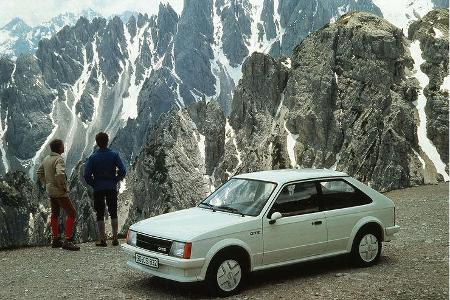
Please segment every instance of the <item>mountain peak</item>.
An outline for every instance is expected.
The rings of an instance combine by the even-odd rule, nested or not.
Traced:
[[[2,28],[2,30],[6,30],[11,32],[15,34],[27,31],[31,28],[28,24],[26,24],[24,20],[18,17],[16,17],[14,18]]]

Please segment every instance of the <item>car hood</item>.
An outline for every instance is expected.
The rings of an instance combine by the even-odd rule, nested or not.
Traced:
[[[164,238],[181,241],[191,241],[196,237],[209,232],[221,229],[225,227],[243,223],[250,220],[254,220],[254,217],[248,216],[243,216],[226,212],[219,211],[213,212],[213,210],[194,207],[149,218],[134,224],[131,227],[132,230],[154,236]]]

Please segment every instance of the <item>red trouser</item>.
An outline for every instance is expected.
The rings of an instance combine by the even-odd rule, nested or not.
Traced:
[[[65,238],[69,240],[72,238],[74,224],[76,213],[75,209],[71,201],[68,197],[50,197],[51,215],[51,224],[52,238],[56,239],[59,235],[58,228],[58,220],[60,209],[61,208],[63,209],[67,217],[65,227]]]

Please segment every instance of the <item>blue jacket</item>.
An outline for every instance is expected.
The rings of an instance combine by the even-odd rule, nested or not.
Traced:
[[[84,175],[87,184],[93,187],[94,191],[109,190],[117,190],[117,183],[125,177],[126,171],[122,161],[121,160],[118,153],[108,148],[96,150],[89,158],[85,166]]]

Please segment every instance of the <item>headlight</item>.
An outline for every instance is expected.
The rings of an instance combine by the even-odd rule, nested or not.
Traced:
[[[136,246],[137,234],[136,232],[132,230],[128,230],[126,241],[127,241],[127,244],[134,246]]]
[[[186,243],[174,241],[172,244],[169,254],[171,256],[173,256],[181,258],[189,259],[191,255],[192,244],[190,243]]]

